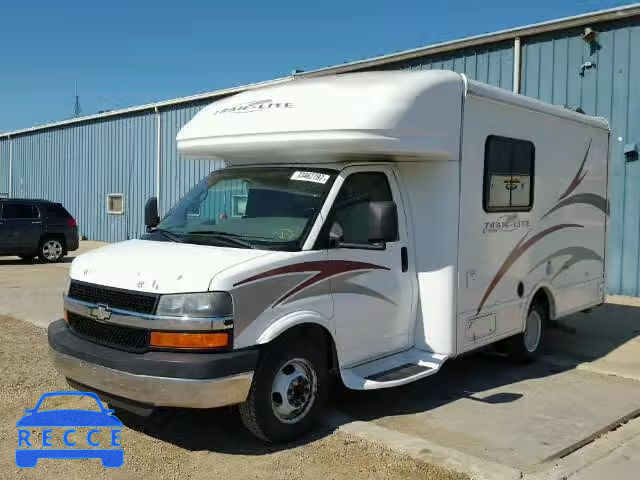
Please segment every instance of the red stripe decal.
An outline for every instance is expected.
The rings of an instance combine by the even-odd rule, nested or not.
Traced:
[[[301,290],[334,276],[353,271],[364,270],[389,270],[389,268],[379,265],[361,262],[342,260],[331,260],[327,261],[313,261],[289,265],[270,270],[253,276],[234,284],[234,287],[279,275],[295,273],[315,273],[315,275],[309,277],[276,301],[273,306],[275,306]]]
[[[479,305],[476,313],[479,313],[484,305],[487,299],[498,283],[517,259],[534,244],[548,235],[556,231],[567,228],[583,228],[583,225],[573,224],[562,224],[550,227],[533,236],[524,243],[520,240],[498,270],[486,291]]]

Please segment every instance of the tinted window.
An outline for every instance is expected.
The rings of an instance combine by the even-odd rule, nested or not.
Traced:
[[[379,172],[369,172],[365,173],[354,173],[347,178],[340,191],[334,203],[334,217],[343,229],[343,242],[348,243],[357,243],[361,244],[368,243],[369,239],[365,238],[369,230],[368,220],[369,202],[376,201],[389,201],[393,200],[386,174]]]
[[[531,142],[503,137],[491,136],[487,138],[485,149],[484,192],[483,205],[486,212],[513,211],[528,211],[532,208],[534,192],[534,146]]]
[[[71,216],[67,210],[63,206],[59,204],[51,204],[46,206],[46,213],[49,218],[63,218],[61,219],[71,218]]]
[[[32,205],[28,204],[4,203],[2,210],[2,219],[29,219],[38,218],[38,213]]]

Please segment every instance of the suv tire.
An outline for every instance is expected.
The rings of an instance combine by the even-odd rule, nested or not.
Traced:
[[[55,263],[60,262],[65,255],[66,254],[64,242],[58,238],[45,238],[40,242],[39,253],[38,255],[41,260],[46,263]]]

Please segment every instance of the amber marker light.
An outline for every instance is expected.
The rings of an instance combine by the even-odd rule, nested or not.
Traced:
[[[65,322],[66,323],[68,324],[69,323],[68,316],[68,312],[67,310],[63,310],[63,318]]]
[[[205,333],[191,333],[165,332],[153,331],[150,335],[150,343],[151,347],[164,348],[189,349],[207,349],[227,347],[229,344],[229,335],[227,332]]]

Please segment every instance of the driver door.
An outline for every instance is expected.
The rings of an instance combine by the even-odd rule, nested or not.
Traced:
[[[370,167],[365,171],[343,172],[346,176],[336,197],[330,218],[331,225],[336,221],[342,231],[342,243],[349,244],[349,248],[337,247],[328,249],[329,259],[338,271],[332,278],[331,285],[334,302],[337,345],[341,366],[355,364],[408,348],[413,307],[413,288],[408,257],[406,224],[401,198],[391,169]],[[397,238],[386,241],[384,250],[367,248],[368,218],[369,203],[373,201],[394,201],[397,207],[398,219]]]

